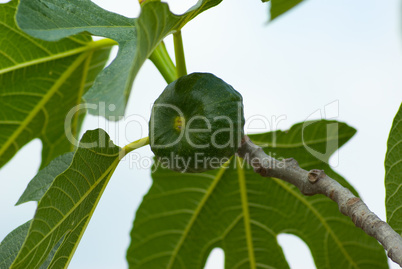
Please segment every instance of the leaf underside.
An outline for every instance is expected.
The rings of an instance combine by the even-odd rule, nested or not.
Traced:
[[[93,131],[87,131],[84,135],[68,169],[55,178],[52,184],[39,202],[34,218],[31,223],[27,237],[11,267],[12,268],[36,268],[42,265],[49,256],[51,261],[48,268],[63,268],[68,265],[103,192],[120,159],[120,148],[114,145],[107,134],[101,128]],[[56,252],[51,260],[52,251]]]
[[[69,1],[59,0],[21,0],[17,16],[17,22],[22,29],[32,36],[46,40],[56,40],[74,34],[85,32],[114,39],[119,43],[119,51],[116,58],[97,78],[93,86],[85,96],[87,102],[97,104],[104,101],[107,108],[111,105],[113,109],[109,109],[101,113],[97,110],[89,110],[92,114],[104,116],[111,120],[117,120],[123,115],[133,82],[141,66],[160,42],[168,35],[175,31],[180,29],[189,21],[202,12],[220,3],[223,0],[201,0],[192,8],[183,15],[175,15],[170,12],[167,4],[159,2],[149,2],[142,6],[141,13],[137,19],[130,19],[114,13],[106,11],[87,0],[73,0]]]
[[[289,268],[283,253],[277,241],[277,236],[282,233],[289,233],[300,237],[310,248],[317,268],[387,268],[387,260],[383,249],[377,242],[355,226],[348,217],[342,215],[333,201],[321,195],[309,197],[304,196],[292,185],[274,178],[262,178],[249,168],[240,166],[241,160],[232,157],[227,169],[223,168],[210,172],[198,174],[182,174],[159,168],[153,174],[153,184],[138,210],[131,235],[132,241],[127,253],[127,258],[130,268],[202,268],[211,250],[215,247],[221,247],[225,253],[225,268]],[[287,132],[280,131],[250,136],[254,143],[263,147],[266,153],[279,158],[295,157],[304,169],[324,169],[326,173],[348,188],[353,189],[344,179],[333,171],[327,163],[330,155],[354,135],[355,130],[343,123],[322,121],[311,124],[297,124]],[[318,159],[309,152],[313,149],[325,155],[327,159]],[[333,132],[336,127],[339,133]]]
[[[386,199],[386,203],[387,221],[394,230],[400,234],[402,233],[402,188],[401,190],[402,184],[402,105],[401,105],[394,119],[387,143],[387,151],[385,161],[385,177]]]
[[[86,35],[75,36],[56,42],[47,42],[33,38],[20,30],[16,25],[14,19],[18,2],[14,0],[6,4],[0,4],[0,144],[0,167],[9,161],[19,149],[35,138],[40,138],[43,144],[42,157],[42,168],[54,158],[62,154],[73,150],[74,146],[65,136],[64,121],[69,110],[82,102],[82,96],[91,86],[96,76],[102,69],[109,55],[110,47],[94,47],[90,37]],[[76,138],[84,115],[77,113],[71,118],[71,135]]]

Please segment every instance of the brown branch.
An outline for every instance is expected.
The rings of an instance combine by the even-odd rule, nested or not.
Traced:
[[[280,161],[267,155],[262,148],[253,144],[249,138],[245,136],[238,151],[238,155],[247,161],[253,167],[255,171],[264,177],[273,177],[281,179],[296,186],[303,194],[309,196],[317,194],[323,194],[337,203],[342,214],[349,216],[355,225],[380,242],[387,252],[389,258],[398,264],[402,267],[402,237],[397,233],[385,222],[372,212],[362,200],[354,195],[350,190],[342,186],[335,180],[326,175],[323,170],[316,170],[306,171],[299,166],[296,160],[292,159],[287,159]]]

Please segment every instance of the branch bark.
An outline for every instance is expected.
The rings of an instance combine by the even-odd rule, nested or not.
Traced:
[[[323,194],[338,204],[340,212],[345,215],[350,217],[355,225],[380,242],[386,251],[389,258],[402,267],[402,237],[397,233],[385,222],[380,219],[376,214],[372,212],[362,200],[354,195],[350,190],[342,186],[335,180],[326,175],[323,170],[316,170],[306,171],[299,166],[296,160],[292,159],[287,159],[280,161],[267,155],[262,148],[252,143],[249,137],[245,136],[237,153],[251,165],[257,173],[264,177],[274,177],[285,181],[294,185],[305,195]]]

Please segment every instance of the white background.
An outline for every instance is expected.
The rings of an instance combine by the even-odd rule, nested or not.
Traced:
[[[317,119],[327,105],[331,104],[322,116],[343,121],[356,128],[359,132],[331,160],[335,170],[351,182],[371,209],[385,220],[384,161],[387,137],[394,117],[402,100],[401,6],[398,0],[376,1],[372,0],[332,1],[308,0],[272,23],[268,23],[268,4],[263,4],[258,0],[237,1],[225,0],[219,6],[207,11],[188,24],[182,31],[189,74],[196,71],[214,73],[229,83],[243,95],[246,117],[253,133],[279,129],[287,129],[295,123],[309,119]],[[151,184],[149,169],[136,168],[136,162],[132,159],[121,162],[112,178],[96,210],[71,263],[69,268],[126,268],[125,255],[135,211]],[[36,204],[31,202],[17,207],[13,206],[30,180],[36,173],[40,163],[41,142],[36,139],[23,148],[0,172],[0,241],[14,228],[32,217]],[[107,124],[101,119],[91,116],[86,118],[83,130],[101,127],[107,130],[117,145],[122,146],[147,134],[147,127],[134,122],[133,118],[148,120],[151,106],[165,86],[165,82],[149,60],[141,70],[135,82],[126,113],[132,117],[117,124]],[[303,242],[294,237],[281,235],[279,239],[292,268],[315,268],[310,254]],[[131,17],[139,16],[139,4],[134,0],[95,1],[96,3],[109,10]],[[172,0],[168,2],[176,13],[182,13],[197,1]],[[213,257],[208,260],[207,268],[223,268],[223,251],[214,251]],[[273,117],[287,118],[272,126],[264,126],[263,121],[249,121],[257,115],[266,117],[270,122]],[[148,147],[137,151],[143,156],[153,156]],[[171,36],[165,40],[169,50],[173,52],[172,41]]]

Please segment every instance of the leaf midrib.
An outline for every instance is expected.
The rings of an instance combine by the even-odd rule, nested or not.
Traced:
[[[332,237],[336,244],[349,262],[349,263],[354,266],[352,267],[359,268],[358,266],[350,256],[347,251],[343,246],[342,244],[336,236],[336,235],[328,224],[323,216],[302,196],[283,182],[282,180],[275,178],[270,178],[273,180],[280,186],[293,196],[298,200],[300,201],[315,215],[322,224],[327,231],[330,236]]]
[[[44,108],[46,104],[51,98],[58,90],[59,88],[85,59],[88,53],[83,53],[85,54],[80,55],[59,78],[46,94],[43,97],[41,101],[37,103],[37,104],[33,109],[21,123],[21,124],[9,137],[7,141],[1,146],[0,151],[0,155],[1,157],[9,147],[18,137],[21,133],[30,123],[40,110]]]
[[[26,253],[24,258],[16,264],[12,264],[11,268],[15,265],[21,264],[25,259],[27,257],[31,254],[31,252],[38,248],[39,245],[58,228],[63,224],[65,219],[71,214],[74,212],[77,207],[81,205],[81,204],[88,196],[98,185],[106,175],[110,174],[109,179],[111,175],[110,173],[113,168],[116,168],[119,161],[119,153],[116,154],[116,160],[112,162],[102,175],[99,177],[97,181],[92,184],[88,190],[80,198],[73,206],[63,217],[37,244]],[[68,170],[69,170],[71,166],[67,169]],[[93,207],[96,208],[96,206]]]
[[[242,164],[239,158],[239,157],[236,156],[237,168],[238,179],[239,183],[241,199],[242,208],[244,220],[245,229],[245,233],[249,258],[250,267],[251,269],[255,269],[256,267],[256,263],[253,244],[251,228],[250,223],[251,223],[250,219],[249,206],[247,194],[247,188],[245,179],[245,175]]]
[[[219,170],[214,180],[195,210],[193,215],[190,220],[179,241],[172,253],[171,257],[168,264],[166,268],[171,269],[173,265],[177,255],[187,236],[192,227],[201,211],[204,206],[208,200],[213,191],[222,177],[227,168],[231,161],[230,159],[229,161],[224,164]]]
[[[34,44],[39,48],[45,52],[49,54],[51,54],[51,53],[48,49],[44,47],[40,44],[34,39],[28,35],[27,35],[24,33],[19,31],[15,28],[14,27],[7,24],[1,21],[0,20],[0,25],[2,25],[18,35],[23,37],[29,41]]]
[[[47,93],[43,96],[41,101],[37,103],[37,104],[20,124],[20,125],[0,148],[0,155],[1,157],[4,153],[15,141],[21,133],[28,126],[32,120],[45,106],[54,94],[58,91],[60,87],[80,65],[88,56],[92,55],[93,51],[100,48],[105,47],[112,46],[117,43],[113,40],[107,39],[103,39],[98,41],[89,42],[88,45],[75,50],[71,50],[69,55],[66,55],[66,53],[58,54],[58,58],[69,56],[82,52],[86,52],[76,58],[74,61],[68,68],[59,78]],[[45,58],[49,59],[49,57],[45,57]],[[53,58],[54,61],[57,58]],[[0,73],[1,76],[1,70]]]
[[[61,58],[65,58],[74,55],[87,51],[91,51],[102,48],[117,45],[116,41],[109,39],[100,39],[102,40],[88,42],[86,46],[82,46],[77,48],[60,53],[54,54],[44,57],[39,58],[12,66],[4,69],[0,69],[0,75],[16,70],[47,62],[53,61]]]
[[[117,159],[113,162],[109,168],[110,170],[107,178],[106,181],[101,190],[98,197],[97,197],[91,210],[89,213],[85,223],[73,248],[64,267],[67,268],[72,258],[85,231],[94,212],[96,208],[109,181],[113,174],[115,169],[116,169],[120,159],[118,158],[119,154],[117,154]],[[52,260],[51,266],[53,264],[54,264]]]
[[[254,140],[252,136],[250,137],[254,144],[255,144],[261,147],[265,147],[282,148],[291,148],[302,147],[306,145],[313,145],[321,143],[328,142],[327,143],[332,141],[339,140],[342,138],[349,138],[351,134],[345,134],[343,135],[335,136],[332,138],[325,138],[303,142],[291,143],[284,144],[278,143],[270,143],[258,141]]]

